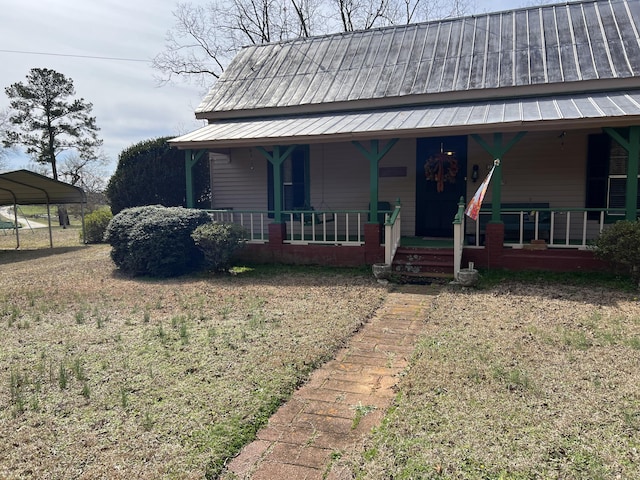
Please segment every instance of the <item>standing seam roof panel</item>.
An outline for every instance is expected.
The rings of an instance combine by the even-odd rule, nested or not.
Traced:
[[[562,82],[564,79],[564,64],[560,49],[559,35],[560,25],[558,22],[558,9],[546,9],[542,11],[543,25],[542,31],[544,38],[544,49],[545,53],[547,77],[550,82]]]
[[[231,111],[401,97],[430,93],[461,92],[480,89],[550,84],[583,80],[629,78],[640,75],[640,40],[639,36],[640,2],[636,0],[585,0],[580,2],[515,10],[413,25],[392,27],[248,47],[240,52],[198,107],[198,113]]]
[[[498,15],[494,15],[490,17],[490,33],[488,37],[486,56],[486,70],[483,84],[484,88],[496,88],[500,86],[501,54],[501,47],[502,35],[501,31],[502,25],[502,14]]]
[[[307,90],[299,101],[300,104],[305,104],[310,103],[317,90],[318,86],[323,82],[325,75],[327,75],[328,68],[337,49],[338,43],[335,38],[326,38],[321,40],[324,45],[322,58],[319,62],[316,74],[312,79]]]
[[[392,71],[387,89],[387,96],[396,96],[403,95],[403,84],[408,72],[411,56],[413,52],[413,47],[416,42],[416,37],[418,33],[418,28],[414,26],[411,28],[407,28],[404,33],[403,38],[400,44],[399,53],[397,60]]]
[[[407,95],[411,93],[415,84],[415,80],[419,66],[419,58],[421,58],[426,38],[427,27],[420,25],[416,27],[411,48],[399,90],[399,95]]]
[[[348,99],[349,100],[354,100],[364,97],[363,92],[367,87],[371,75],[377,73],[378,70],[374,68],[376,58],[378,57],[378,53],[382,43],[383,35],[381,31],[372,31],[371,39],[368,43],[367,48],[361,69],[360,81],[352,86]]]
[[[359,83],[358,79],[362,73],[367,54],[369,41],[372,36],[371,32],[364,32],[357,43],[357,47],[353,53],[348,70],[344,73],[342,78],[339,81],[339,89],[335,97],[335,101],[344,101],[349,99],[353,89],[357,87]],[[364,44],[364,48],[360,47]]]

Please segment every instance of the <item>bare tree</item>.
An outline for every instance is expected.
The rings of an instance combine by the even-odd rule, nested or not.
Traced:
[[[361,30],[390,25],[410,23],[470,13],[475,0],[232,0],[224,4],[214,1],[200,7],[187,2],[178,4],[174,13],[176,21],[174,28],[167,33],[165,50],[154,58],[153,66],[161,75],[161,82],[167,82],[176,77],[182,77],[203,85],[208,85],[219,78],[227,64],[243,45],[253,45],[334,32]]]
[[[229,3],[210,2],[205,6],[195,6],[189,3],[179,3],[174,11],[175,23],[174,28],[167,33],[164,51],[156,56],[153,61],[154,68],[161,73],[161,81],[166,82],[177,76],[182,76],[201,84],[208,84],[220,76],[228,62],[243,45],[267,43],[302,36],[308,36],[313,33],[311,17],[315,11],[315,0],[233,0]]]
[[[107,175],[103,168],[107,163],[107,158],[102,154],[96,157],[82,157],[75,152],[66,156],[62,161],[59,170],[60,179],[72,185],[77,186],[88,192],[100,193],[106,188],[106,179]]]
[[[395,8],[394,23],[399,24],[404,23],[406,24],[431,20],[438,18],[446,18],[457,17],[469,14],[475,10],[475,0],[394,0],[395,4]]]
[[[344,32],[359,30],[365,30],[370,29],[376,26],[383,26],[392,23],[389,17],[389,0],[332,0],[339,13],[342,29]]]

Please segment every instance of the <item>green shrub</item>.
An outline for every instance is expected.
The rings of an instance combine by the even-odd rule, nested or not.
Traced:
[[[111,257],[116,265],[123,271],[133,275],[146,275],[158,277],[169,277],[189,272],[201,267],[203,262],[203,254],[196,246],[190,235],[197,227],[210,221],[209,215],[205,211],[178,207],[145,206],[126,209],[114,216],[107,228],[105,239],[112,246]]]
[[[218,271],[227,270],[230,266],[231,259],[233,255],[244,243],[246,236],[246,230],[239,225],[231,223],[222,223],[212,222],[197,227],[191,235],[196,245],[203,252],[205,266],[210,269]]]
[[[110,209],[101,209],[91,212],[85,216],[85,242],[91,244],[104,242],[104,236],[108,225],[113,216]]]
[[[595,251],[596,256],[611,263],[615,267],[620,270],[629,275],[636,281],[640,280],[640,222],[623,220],[625,221],[619,221],[605,229],[594,243]]]

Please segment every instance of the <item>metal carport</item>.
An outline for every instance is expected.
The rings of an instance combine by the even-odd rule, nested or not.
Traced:
[[[16,236],[16,248],[20,248],[17,212],[17,205],[47,205],[50,246],[53,247],[50,213],[50,205],[77,203],[81,204],[83,237],[84,237],[84,206],[86,202],[86,194],[81,188],[49,178],[27,170],[17,170],[0,174],[0,206],[9,205],[14,205],[14,217]]]

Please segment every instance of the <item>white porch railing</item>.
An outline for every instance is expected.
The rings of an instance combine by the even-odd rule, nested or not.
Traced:
[[[249,237],[247,240],[250,243],[268,243],[268,224],[272,221],[268,216],[268,212],[264,211],[238,211],[225,209],[223,210],[207,210],[213,221],[238,224],[245,228]]]
[[[612,215],[620,219],[624,218],[624,212],[620,210],[568,208],[554,208],[531,210],[505,209],[501,210],[501,218],[505,226],[505,246],[519,247],[533,240],[545,240],[550,247],[561,248],[586,249],[591,241],[595,240],[610,221]],[[467,227],[467,235],[466,242],[467,246],[481,247],[484,243],[485,226],[491,218],[491,211],[481,211],[478,220],[474,221],[466,217]]]
[[[364,225],[368,221],[370,212],[366,210],[321,211],[311,210],[304,211],[288,211],[282,212],[282,218],[286,225],[286,234],[285,243],[294,244],[314,244],[359,246],[365,244],[364,235]],[[268,225],[273,222],[272,212],[264,211],[219,209],[207,211],[213,221],[235,223],[245,228],[248,234],[248,243],[268,243]],[[399,223],[393,235],[398,237],[399,242]],[[388,218],[390,212],[380,212]]]
[[[287,224],[287,234],[285,243],[296,244],[357,245],[364,245],[364,225],[368,218],[369,212],[353,210],[347,211],[324,211],[309,210],[305,211],[289,211],[283,212],[283,218]]]
[[[385,265],[391,265],[398,247],[399,247],[401,240],[401,205],[398,203],[390,217],[387,213],[385,220]]]

